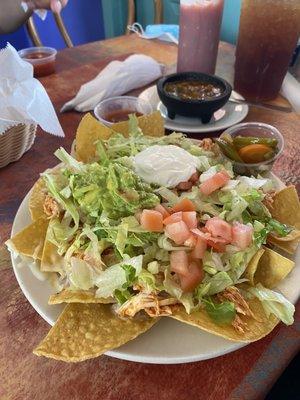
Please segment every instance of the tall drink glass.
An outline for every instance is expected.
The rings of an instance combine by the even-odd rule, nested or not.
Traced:
[[[180,29],[178,51],[177,72],[186,72],[190,71],[214,74],[215,71],[221,25],[223,10],[223,0],[180,0]]]
[[[264,100],[270,100],[276,97],[279,91],[285,75],[298,39],[300,35],[300,0],[243,0],[241,15],[239,35],[236,52],[235,73],[234,88],[245,97],[251,100],[257,101]]]

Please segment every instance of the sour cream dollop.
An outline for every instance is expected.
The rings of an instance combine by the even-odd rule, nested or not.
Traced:
[[[133,157],[133,162],[136,173],[147,183],[151,183],[170,188],[176,187],[181,182],[189,180],[192,174],[196,172],[198,162],[197,158],[185,150],[175,145],[154,145],[147,148]]]

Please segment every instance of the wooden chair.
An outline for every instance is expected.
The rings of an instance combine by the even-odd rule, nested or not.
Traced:
[[[60,14],[54,14],[54,17],[55,21],[58,28],[60,32],[67,47],[73,47],[73,44],[71,39],[64,24],[63,20]],[[34,21],[32,17],[30,17],[26,24],[27,29],[30,37],[34,45],[35,46],[39,46],[37,47],[43,46],[42,42],[36,28]]]
[[[127,24],[125,32],[127,35],[131,33],[130,32],[127,28],[128,25],[132,25],[135,22],[136,10],[135,0],[128,0],[128,17]],[[163,17],[163,9],[162,0],[153,0],[154,4],[154,8],[155,12],[154,21],[155,24],[159,24],[162,23]]]

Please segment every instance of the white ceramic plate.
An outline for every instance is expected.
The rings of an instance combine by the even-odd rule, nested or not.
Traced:
[[[165,128],[172,130],[183,132],[198,133],[206,133],[225,129],[242,121],[247,116],[249,109],[248,105],[227,102],[224,107],[223,107],[215,113],[209,124],[203,124],[199,118],[190,118],[177,115],[173,121],[167,117],[167,111],[165,106],[161,102],[158,96],[156,86],[154,85],[143,91],[138,97],[149,102],[154,110],[158,109],[165,120]],[[239,94],[233,91],[235,99],[236,98],[244,99]]]
[[[193,362],[213,358],[234,351],[246,345],[243,343],[232,342],[171,319],[172,318],[162,318],[156,325],[147,332],[143,334],[136,339],[117,349],[106,353],[107,355],[118,358],[137,362],[163,364],[171,364]],[[48,305],[48,297],[54,292],[47,280],[38,280],[32,273],[29,267],[29,259],[25,260],[18,256],[15,259],[12,255],[12,262],[14,271],[18,282],[25,296],[34,308],[41,316],[46,321],[52,326],[65,306],[62,305]],[[300,295],[300,246],[296,256],[296,267],[279,287],[283,294],[291,301],[295,303]],[[28,206],[30,193],[28,193],[21,204],[15,217],[12,229],[12,236],[25,227],[31,222]],[[43,278],[42,274],[39,278]]]

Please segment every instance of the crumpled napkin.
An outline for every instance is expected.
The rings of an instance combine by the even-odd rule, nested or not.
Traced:
[[[300,114],[300,82],[292,75],[288,72],[285,77],[280,91],[283,96],[288,100],[295,111],[296,113]]]
[[[43,86],[37,79],[33,78],[33,66],[21,58],[15,48],[8,43],[6,48],[0,51],[0,134],[3,134],[8,128],[22,123],[27,124],[38,124],[44,131],[63,138],[64,134],[51,101],[46,91]]]
[[[94,79],[81,86],[81,87],[75,98],[69,101],[62,107],[61,112],[64,112],[75,108],[76,111],[83,112],[91,110],[101,101],[110,97],[122,95],[132,90],[146,85],[162,76],[162,65],[149,56],[139,54],[130,56],[124,61],[113,61],[106,66]]]

